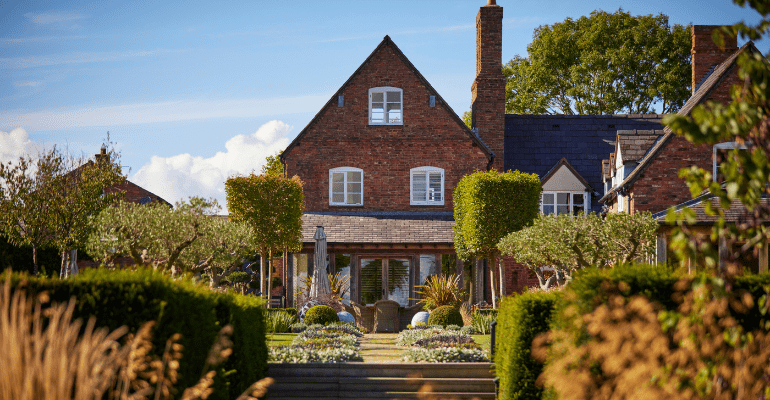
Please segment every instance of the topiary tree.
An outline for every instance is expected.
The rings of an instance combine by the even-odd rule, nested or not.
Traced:
[[[271,288],[270,273],[270,261],[274,251],[298,251],[301,247],[302,216],[304,208],[304,198],[302,188],[302,182],[298,177],[288,178],[280,174],[266,173],[268,174],[230,177],[225,184],[230,219],[237,222],[245,222],[253,229],[261,260],[260,265],[260,290],[263,295],[268,295]]]
[[[331,307],[324,305],[316,305],[309,309],[305,315],[303,322],[308,325],[317,324],[327,325],[340,320],[336,312]]]
[[[445,306],[441,306],[431,311],[428,321],[428,325],[440,325],[444,327],[448,325],[454,325],[463,326],[462,316],[458,308],[449,305]]]
[[[540,180],[536,174],[529,174],[513,171],[502,173],[493,170],[488,172],[477,171],[462,178],[454,191],[455,247],[457,253],[462,259],[477,258],[487,258],[490,262],[490,285],[494,307],[496,303],[496,298],[504,295],[503,268],[502,263],[498,266],[500,273],[499,293],[496,289],[494,270],[500,253],[497,244],[503,237],[528,225],[538,216],[541,190]]]
[[[657,229],[657,223],[649,213],[609,214],[604,220],[595,214],[573,216],[569,215],[543,215],[534,220],[533,225],[508,235],[497,244],[502,254],[515,257],[517,261],[527,265],[537,276],[542,289],[547,289],[557,284],[560,286],[571,279],[572,273],[578,269],[593,266],[604,268],[626,263],[632,260],[651,258],[655,248],[655,236]],[[544,273],[545,269],[554,269],[554,274],[546,279]]]

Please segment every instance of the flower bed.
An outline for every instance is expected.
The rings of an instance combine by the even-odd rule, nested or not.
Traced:
[[[298,335],[291,345],[278,347],[269,349],[268,361],[276,363],[334,363],[352,361],[362,361],[359,351],[357,338],[363,334],[351,325],[341,325],[315,326],[309,327]]]
[[[489,362],[488,352],[482,350],[480,346],[468,335],[455,330],[446,330],[438,326],[432,326],[425,328],[404,330],[397,336],[396,343],[403,346],[412,346],[403,353],[402,360],[408,362],[430,362],[434,363],[455,362]]]

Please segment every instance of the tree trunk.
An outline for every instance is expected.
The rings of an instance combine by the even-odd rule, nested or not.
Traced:
[[[268,290],[268,308],[273,308],[271,307],[272,291],[272,250],[270,250],[269,253],[269,257],[270,263],[268,267],[268,284],[267,282]]]
[[[499,267],[500,286],[499,287],[500,298],[503,299],[501,298],[505,296],[505,272],[504,263],[502,257],[498,256],[497,259],[497,263]]]
[[[478,266],[478,260],[473,259],[468,280],[469,284],[469,300],[471,304],[476,304],[476,277]]]
[[[79,273],[79,270],[77,266],[77,250],[71,250],[70,253],[69,266],[68,264],[69,271],[71,275],[75,275]]]
[[[494,272],[495,268],[495,260],[493,257],[492,260],[488,260],[489,271],[490,275],[490,284],[491,296],[492,304],[493,308],[497,308],[496,305],[496,299],[495,280],[495,276]]]
[[[60,275],[60,279],[66,279],[68,275],[68,254],[69,253],[62,249],[61,254],[61,258]]]
[[[32,248],[33,262],[33,272],[35,276],[39,275],[38,267],[37,252],[37,246],[33,244]]]
[[[265,293],[265,263],[266,265],[265,256],[266,251],[261,251],[260,254],[260,294],[264,299]]]

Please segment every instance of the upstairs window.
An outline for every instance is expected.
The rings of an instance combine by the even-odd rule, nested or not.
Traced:
[[[587,203],[588,195],[584,192],[543,192],[541,199],[541,212],[544,214],[566,214],[573,215],[586,214],[587,208]]]
[[[348,167],[340,167],[329,170],[330,185],[329,190],[330,205],[353,206],[359,206],[363,205],[363,169]]]
[[[402,104],[402,89],[391,87],[379,87],[369,89],[369,123],[372,125],[403,125]]]
[[[410,169],[411,205],[444,205],[444,170],[438,167],[421,167]]]

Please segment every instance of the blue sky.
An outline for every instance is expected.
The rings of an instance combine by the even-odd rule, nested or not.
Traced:
[[[401,1],[253,1],[235,2],[189,1],[75,1],[69,2],[0,0],[0,162],[55,145],[67,147],[72,154],[95,154],[109,130],[130,179],[172,202],[192,196],[215,197],[225,206],[224,181],[229,175],[259,171],[265,157],[285,148],[387,34],[458,114],[469,109],[475,69],[475,16],[485,0]],[[567,1],[535,2],[497,0],[504,8],[503,61],[517,54],[525,55],[535,27],[585,15],[597,9],[613,12],[620,7],[635,15],[665,13],[673,24],[726,24],[759,21],[759,14],[726,1]],[[767,55],[770,43],[762,40],[757,47]]]

